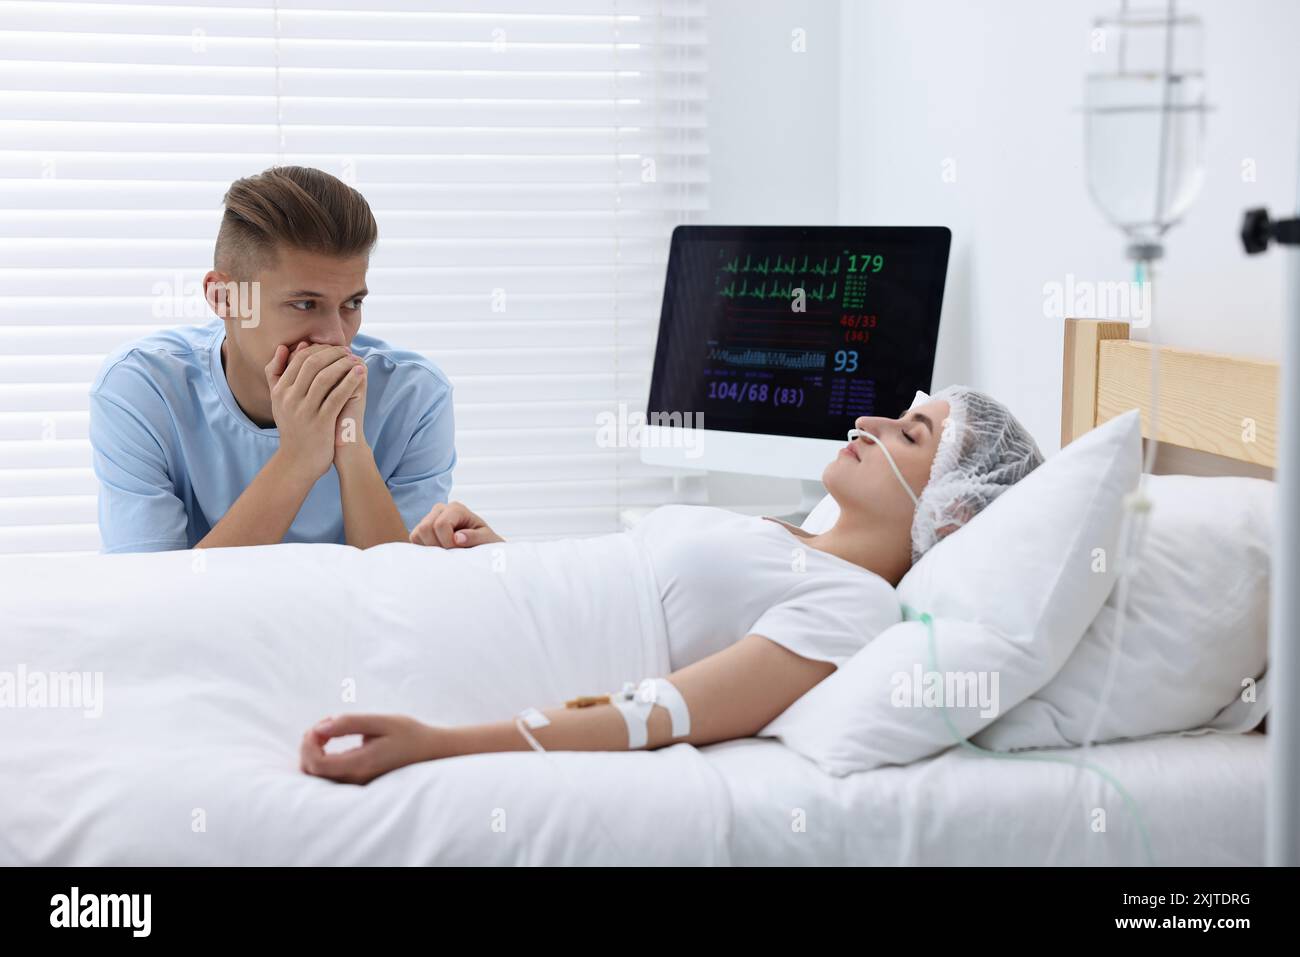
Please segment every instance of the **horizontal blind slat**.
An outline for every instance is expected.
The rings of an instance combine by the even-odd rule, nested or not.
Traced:
[[[465,15],[489,14],[519,15],[523,6],[521,0],[367,0],[363,3],[353,0],[276,0],[280,10],[326,10],[394,12],[419,12],[432,10]],[[706,16],[704,0],[546,0],[547,15],[569,17],[625,15],[656,16],[666,19]],[[142,0],[132,5],[164,10],[175,7],[214,9],[248,6],[254,0]],[[79,0],[88,5],[116,5],[120,0]]]
[[[417,156],[445,154],[501,155],[510,154],[583,156],[621,154],[703,156],[707,151],[702,135],[666,135],[657,129],[560,127],[472,128],[388,126],[365,126],[366,147],[369,153]],[[0,142],[19,142],[36,151],[60,151],[205,152],[218,143],[222,149],[244,153],[275,152],[280,137],[275,123],[68,122],[18,119],[0,121]],[[311,153],[327,152],[356,130],[348,125],[300,125],[284,128],[296,151]]]
[[[514,296],[528,294],[611,294],[625,291],[634,295],[657,294],[662,284],[662,274],[657,276],[649,269],[632,268],[635,264],[616,270],[608,259],[603,266],[594,254],[586,263],[574,265],[553,264],[544,267],[465,265],[433,267],[371,268],[367,285],[400,295],[427,294],[492,296],[494,288],[506,293],[505,309]],[[114,254],[108,245],[86,245],[83,251],[125,263],[120,269],[106,269],[101,267],[0,269],[0,297],[45,296],[156,296],[184,286],[188,277],[201,277],[206,256],[196,254],[177,259],[165,269],[143,269],[130,265],[137,256]]]
[[[495,295],[489,284],[481,284],[476,291],[455,294],[415,293],[408,295],[371,294],[365,302],[366,317],[397,325],[443,321],[449,322],[504,321],[547,322],[557,320],[601,320],[613,327],[616,315],[622,323],[657,322],[659,311],[658,284],[650,278],[644,290],[618,290],[539,293],[523,291],[513,283],[504,299]],[[0,329],[39,326],[57,335],[59,329],[148,324],[151,328],[202,323],[213,318],[200,289],[201,276],[184,273],[155,273],[139,281],[139,291],[159,290],[148,295],[24,295],[0,295]],[[68,279],[68,271],[61,271],[58,277]]]
[[[210,66],[241,67],[259,66],[278,53],[281,69],[372,69],[380,62],[387,69],[491,70],[495,72],[534,71],[641,71],[655,69],[662,52],[657,46],[611,43],[503,43],[498,47],[489,39],[479,42],[311,40],[286,37],[157,36],[0,30],[0,58],[49,62],[80,62],[182,66],[199,63]],[[673,48],[673,71],[679,73],[704,73],[705,61],[702,51],[689,45]]]
[[[202,116],[204,124],[225,126],[276,125],[278,116],[285,125],[294,128],[347,126],[366,136],[373,128],[418,125],[429,128],[529,129],[606,128],[669,130],[675,132],[704,129],[705,115],[701,103],[664,111],[660,104],[618,100],[475,99],[462,101],[387,97],[276,97],[270,92],[260,96],[194,96],[171,94],[77,92],[41,92],[0,92],[0,114],[14,121],[73,123],[143,123],[192,124],[196,116]]]
[[[656,101],[666,111],[684,103],[702,104],[706,98],[706,80],[702,74],[674,74],[665,70],[561,71],[463,71],[426,68],[360,68],[344,71],[308,67],[275,69],[272,65],[234,67],[191,64],[90,63],[10,59],[0,61],[0,89],[40,92],[158,93],[223,97],[275,95],[277,80],[281,97],[358,97],[552,100],[601,97]]]
[[[528,184],[486,183],[453,186],[445,184],[366,184],[365,194],[378,219],[387,225],[390,215],[457,210],[529,212],[546,210],[560,213],[618,209],[627,211],[652,210],[668,215],[706,207],[706,196],[702,185],[686,184],[680,189],[666,190],[653,183],[574,183]],[[12,178],[0,178],[0,210],[18,211],[67,212],[136,210],[144,214],[165,210],[209,213],[216,209],[229,183],[205,182],[171,182]]]
[[[0,149],[0,177],[59,179],[64,180],[112,178],[134,180],[165,179],[175,181],[219,179],[226,182],[279,162],[315,167],[353,180],[360,189],[372,182],[405,183],[435,182],[444,184],[491,183],[518,185],[545,183],[637,183],[644,180],[647,159],[653,160],[654,181],[666,189],[683,184],[707,182],[707,167],[703,156],[657,155],[653,157],[620,154],[596,156],[556,155],[455,155],[387,156],[366,151],[313,153],[298,150],[280,156],[273,151],[238,154],[221,152],[225,144],[213,143],[209,152],[137,152]]]
[[[423,253],[428,247],[464,248],[464,240],[501,249],[506,236],[523,245],[535,239],[558,257],[580,247],[580,240],[591,239],[611,258],[615,233],[629,257],[662,255],[660,238],[676,217],[671,210],[608,210],[568,211],[389,211],[383,215],[384,237],[383,253],[394,260],[396,251],[425,260]],[[0,210],[0,241],[21,237],[26,245],[31,241],[97,239],[193,242],[210,246],[221,218],[220,209],[203,210]],[[631,244],[629,240],[654,238],[654,243]]]

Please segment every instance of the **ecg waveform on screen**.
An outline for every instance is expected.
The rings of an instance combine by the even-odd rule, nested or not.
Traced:
[[[832,264],[829,257],[824,257],[819,261],[804,255],[800,264],[800,257],[796,255],[784,259],[779,253],[774,259],[770,256],[764,256],[760,261],[756,256],[746,255],[743,261],[738,255],[722,266],[722,271],[737,274],[753,273],[765,276],[770,274],[834,276],[839,274],[841,266],[841,258],[837,256]]]
[[[844,250],[819,256],[794,253],[732,252],[720,248],[714,290],[720,298],[731,303],[799,303],[802,309],[818,305],[832,304],[853,312],[865,308],[868,289],[885,267],[885,257],[881,252]]]
[[[843,254],[835,256],[834,261],[828,256],[824,256],[819,260],[815,257],[795,254],[788,257],[766,255],[759,259],[758,255],[746,254],[743,259],[738,254],[725,262],[721,268],[723,272],[735,274],[782,275],[810,275],[826,277],[839,276],[842,266],[848,274],[867,273],[878,273],[884,268],[885,258],[881,253],[855,253],[845,250]]]
[[[707,348],[702,399],[708,409],[767,406],[775,413],[814,414],[838,421],[873,412],[876,403],[874,378],[870,366],[870,345],[881,318],[875,307],[892,286],[884,251],[822,246],[767,245],[757,247],[738,244],[719,248],[711,270],[700,280],[712,283],[714,317]]]
[[[765,280],[751,287],[747,279],[742,279],[739,284],[732,282],[718,292],[725,299],[750,299],[762,301],[778,299],[790,302],[797,294],[797,290],[801,288],[806,301],[815,302],[831,302],[837,300],[839,293],[839,285],[836,281],[829,284],[820,283],[816,286],[799,287],[792,283],[785,286],[773,281],[770,288]]]
[[[827,357],[825,352],[805,351],[792,351],[769,349],[738,349],[716,346],[709,349],[708,358],[731,366],[799,371],[820,370],[825,368]]]

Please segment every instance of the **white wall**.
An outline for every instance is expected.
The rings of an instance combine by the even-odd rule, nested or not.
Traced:
[[[941,224],[952,227],[954,236],[935,383],[967,382],[1007,400],[1049,452],[1059,445],[1062,323],[1044,314],[1043,284],[1074,277],[1099,282],[1131,279],[1121,237],[1094,208],[1084,182],[1082,104],[1092,19],[1118,7],[1113,0],[709,0],[711,196],[707,223]],[[1294,0],[1184,0],[1181,7],[1203,18],[1209,100],[1206,183],[1186,219],[1170,232],[1157,280],[1155,336],[1175,345],[1279,359],[1286,258],[1277,251],[1246,258],[1237,237],[1241,213],[1250,206],[1269,206],[1276,214],[1295,207],[1300,113],[1299,3]],[[750,479],[729,486],[726,497],[765,500],[792,497],[791,485]],[[791,50],[795,29],[804,30],[806,52]],[[1241,177],[1244,159],[1255,161],[1256,181]],[[956,182],[944,182],[944,160],[955,162]]]
[[[1081,106],[1092,18],[1115,9],[1119,3],[1025,0],[841,0],[840,172],[841,222],[870,224],[943,224],[955,230],[935,382],[964,381],[997,394],[1020,415],[1047,452],[1058,447],[1062,323],[1044,315],[1043,284],[1073,276],[1101,282],[1132,278],[1119,233],[1106,224],[1087,196],[1084,172]],[[1184,222],[1171,231],[1155,289],[1155,337],[1176,345],[1280,359],[1285,257],[1276,252],[1247,259],[1236,236],[1242,211],[1251,206],[1267,205],[1276,213],[1295,208],[1300,110],[1300,4],[1290,0],[1235,0],[1231,3],[1185,1],[1179,8],[1200,15],[1204,21],[1209,98],[1216,108],[1209,118],[1206,185]],[[1257,181],[1243,182],[1242,160],[1254,159]],[[944,160],[955,162],[956,182],[944,182]]]
[[[837,0],[709,0],[709,100],[708,115],[711,169],[709,224],[796,225],[836,224],[839,213],[839,171],[840,9]],[[794,49],[799,38],[804,52]]]
[[[839,169],[840,9],[837,0],[709,0],[709,73],[710,211],[702,220],[710,224],[804,225],[835,224],[839,215]],[[728,504],[793,505],[798,499],[798,484],[790,480],[711,476],[709,493],[714,501]],[[795,40],[802,39],[803,52],[797,52]]]

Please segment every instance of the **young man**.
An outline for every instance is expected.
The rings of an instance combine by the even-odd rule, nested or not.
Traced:
[[[446,501],[455,460],[451,385],[437,367],[419,355],[359,334],[369,254],[378,236],[375,219],[361,194],[323,171],[283,166],[235,182],[226,193],[212,270],[204,277],[205,296],[219,318],[207,324],[157,332],[110,355],[90,390],[90,436],[100,489],[99,520],[105,553],[294,542],[346,543],[360,548],[408,539],[408,532],[435,503]]]

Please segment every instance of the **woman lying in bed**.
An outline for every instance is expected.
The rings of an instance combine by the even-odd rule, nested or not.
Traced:
[[[826,467],[822,480],[841,510],[837,522],[824,533],[812,534],[777,520],[743,516],[719,508],[668,506],[656,510],[630,532],[648,560],[661,600],[672,672],[665,678],[652,678],[608,696],[597,695],[544,711],[530,709],[512,720],[472,726],[434,727],[403,716],[351,714],[325,719],[306,732],[300,750],[303,771],[339,781],[361,784],[407,764],[458,755],[519,750],[611,751],[659,747],[681,741],[699,745],[752,736],[900,616],[893,588],[924,551],[959,527],[1043,460],[1031,436],[1006,408],[985,395],[963,387],[949,387],[896,419],[858,418],[848,443]],[[449,550],[502,541],[480,518],[458,503],[436,506],[411,534],[412,542]],[[360,734],[364,743],[346,752],[325,752],[330,738]]]

